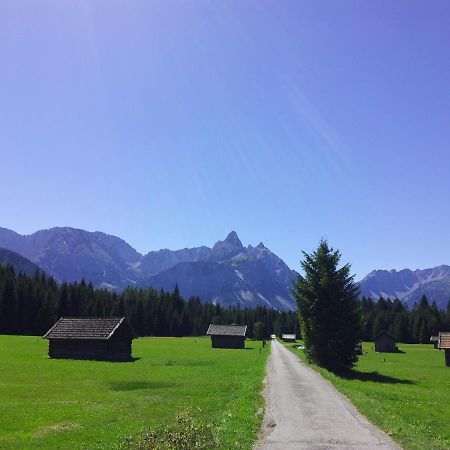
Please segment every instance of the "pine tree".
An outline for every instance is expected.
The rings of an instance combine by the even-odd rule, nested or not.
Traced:
[[[338,265],[342,254],[330,247],[326,241],[322,240],[316,250],[311,254],[303,252],[304,259],[301,263],[305,276],[299,275],[293,291],[298,307],[300,323],[305,345],[305,351],[309,360],[331,370],[340,371],[350,368],[355,364],[357,359],[356,348],[362,332],[362,323],[358,297],[358,290],[353,281],[353,276],[350,276],[350,267],[349,263],[338,269]]]

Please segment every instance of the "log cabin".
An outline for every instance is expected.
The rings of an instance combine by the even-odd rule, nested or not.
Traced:
[[[233,348],[238,349],[245,348],[245,339],[247,327],[246,325],[216,325],[210,324],[206,334],[211,336],[211,342],[213,348]]]
[[[82,359],[97,360],[120,361],[127,361],[132,360],[132,341],[134,336],[124,317],[118,318],[92,317],[61,317],[43,337],[49,341],[49,349],[48,354],[50,358]]]
[[[397,352],[396,342],[396,338],[386,331],[384,330],[379,333],[375,338],[375,352]]]

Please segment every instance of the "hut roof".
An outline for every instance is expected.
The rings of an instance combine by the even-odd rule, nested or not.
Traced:
[[[385,330],[383,330],[379,332],[375,337],[375,339],[376,339],[384,335],[385,335],[395,340],[396,339],[395,336],[394,336],[387,331]]]
[[[118,318],[88,317],[61,317],[43,337],[47,339],[87,339],[106,340],[110,338],[122,323],[125,319],[125,317]]]
[[[282,339],[290,339],[294,340],[296,339],[296,335],[294,334],[282,334]]]
[[[245,337],[246,333],[247,325],[216,325],[210,324],[208,330],[206,334],[209,335],[233,336],[238,336]]]
[[[450,349],[450,332],[439,332],[439,337],[438,348],[441,349]]]

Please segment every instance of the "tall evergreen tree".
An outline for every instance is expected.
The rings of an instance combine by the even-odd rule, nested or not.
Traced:
[[[297,302],[300,323],[305,345],[305,351],[309,360],[331,370],[340,371],[350,368],[356,363],[357,357],[356,348],[362,332],[362,322],[357,289],[350,274],[350,265],[347,264],[340,268],[338,267],[341,256],[340,252],[330,247],[326,241],[322,240],[316,250],[311,254],[303,252],[304,259],[301,263],[305,276],[299,275],[292,291]]]

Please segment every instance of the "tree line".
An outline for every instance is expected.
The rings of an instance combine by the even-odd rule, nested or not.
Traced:
[[[128,288],[120,293],[96,288],[84,281],[58,284],[54,279],[41,272],[36,272],[33,277],[21,273],[17,274],[11,266],[0,266],[0,334],[43,335],[61,316],[89,316],[120,317],[125,316],[137,336],[197,336],[205,334],[210,323],[219,324],[247,324],[247,337],[266,338],[272,333],[299,333],[296,312],[280,312],[265,307],[247,308],[233,307],[227,308],[210,303],[201,302],[197,296],[187,300],[183,299],[177,286],[173,292],[157,291],[151,288],[143,289]]]
[[[410,309],[398,299],[391,300],[381,297],[377,300],[364,297],[361,300],[361,305],[363,320],[363,339],[367,341],[373,341],[374,337],[382,330],[386,330],[395,337],[399,342],[410,343],[429,343],[431,336],[437,335],[439,331],[450,331],[450,300],[446,310],[440,310],[434,301],[432,304],[424,294],[419,302]]]

